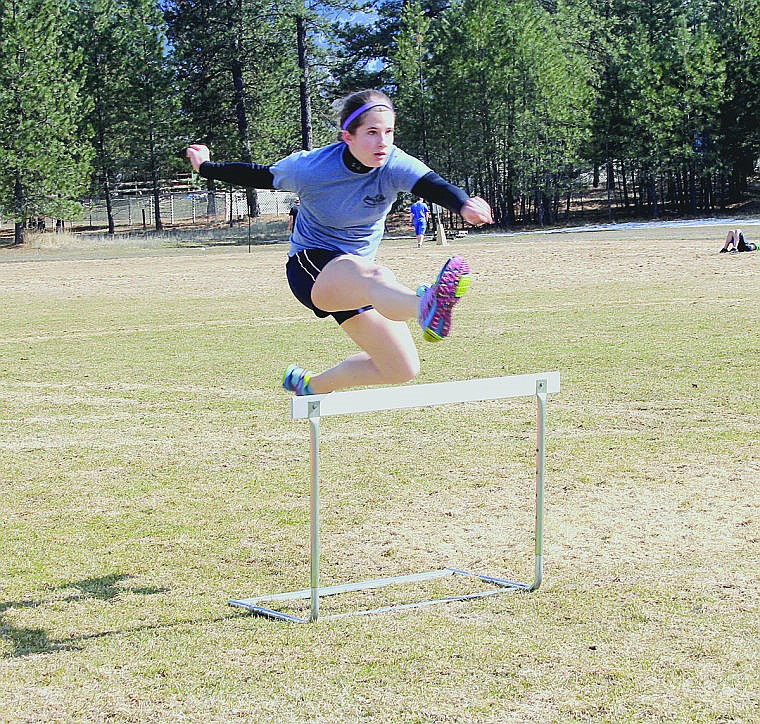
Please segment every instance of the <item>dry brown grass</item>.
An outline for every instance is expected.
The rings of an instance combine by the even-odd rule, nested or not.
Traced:
[[[278,374],[290,360],[326,366],[351,348],[335,328],[313,320],[290,297],[283,277],[284,247],[105,251],[3,250],[1,260],[0,366],[3,587],[0,711],[6,721],[374,721],[378,722],[755,721],[759,705],[758,526],[758,303],[760,254],[719,255],[724,229],[710,227],[462,239],[447,248],[412,249],[412,240],[387,242],[381,256],[410,286],[430,277],[447,250],[470,258],[476,281],[460,309],[453,338],[442,345],[421,345],[424,382],[559,368],[564,388],[549,404],[545,585],[534,595],[510,595],[414,613],[294,626],[253,618],[227,607],[228,598],[304,587],[308,579],[308,444],[306,427],[288,420]],[[533,407],[516,401],[324,421],[324,575],[326,584],[449,564],[520,579],[531,573]]]

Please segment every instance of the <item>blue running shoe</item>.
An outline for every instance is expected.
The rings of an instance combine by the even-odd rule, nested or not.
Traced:
[[[309,385],[312,373],[294,364],[290,364],[283,375],[282,384],[283,388],[290,392],[292,392],[299,396],[309,395],[314,394]]]
[[[444,265],[435,283],[423,291],[420,299],[419,312],[419,323],[423,330],[423,338],[428,341],[439,341],[448,336],[452,326],[452,315],[453,307],[465,293],[471,284],[470,266],[466,260],[458,256],[452,256]]]

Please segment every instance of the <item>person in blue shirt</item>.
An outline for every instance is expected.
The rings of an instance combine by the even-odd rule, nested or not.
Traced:
[[[411,205],[410,210],[411,222],[414,228],[416,237],[417,247],[421,248],[424,241],[424,237],[430,217],[430,210],[422,198],[419,198]]]
[[[286,369],[282,386],[298,395],[324,393],[348,387],[400,383],[413,379],[420,370],[419,356],[406,320],[417,318],[427,341],[438,341],[450,335],[453,307],[467,290],[471,280],[469,263],[459,256],[449,257],[432,286],[420,290],[420,295],[398,282],[389,268],[374,261],[383,234],[385,219],[399,192],[406,191],[441,204],[474,225],[493,223],[489,203],[449,184],[420,161],[394,145],[395,112],[391,99],[377,90],[356,92],[345,99],[339,115],[340,141],[312,151],[298,151],[271,165],[240,163],[211,163],[208,147],[194,143],[185,151],[193,168],[204,177],[248,187],[288,190],[297,194],[301,201],[291,237],[286,269],[289,285],[296,298],[318,317],[332,316],[361,350],[319,374],[294,364]]]

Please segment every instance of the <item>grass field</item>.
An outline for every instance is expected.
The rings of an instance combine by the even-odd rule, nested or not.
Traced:
[[[758,721],[760,708],[760,454],[760,325],[760,254],[717,254],[725,229],[704,227],[554,235],[480,236],[417,251],[409,239],[386,242],[380,257],[411,287],[432,277],[447,251],[467,255],[474,269],[474,285],[458,309],[453,337],[440,345],[421,343],[422,383],[558,369],[563,391],[549,399],[544,584],[535,594],[511,594],[386,616],[356,617],[301,626],[268,621],[227,606],[230,599],[308,586],[308,424],[290,421],[279,377],[289,361],[327,366],[352,349],[337,328],[308,316],[286,289],[283,245],[248,248],[108,251],[0,250],[0,472],[2,527],[0,714],[1,721],[403,722]],[[525,399],[331,419],[323,421],[323,584],[451,566],[522,580],[531,580],[535,406]],[[418,592],[385,590],[357,602],[381,605]],[[353,605],[330,600],[323,611]]]

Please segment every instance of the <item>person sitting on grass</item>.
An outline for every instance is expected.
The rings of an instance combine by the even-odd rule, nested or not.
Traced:
[[[757,244],[748,242],[747,241],[741,229],[733,229],[728,232],[724,246],[719,253],[734,252],[757,251]]]
[[[373,261],[383,235],[385,220],[400,191],[406,191],[429,199],[462,216],[467,223],[478,225],[494,222],[489,203],[450,184],[423,163],[394,145],[395,111],[391,100],[379,90],[366,90],[347,96],[339,113],[339,142],[311,151],[299,151],[271,165],[243,163],[210,163],[209,148],[200,144],[191,145],[185,152],[194,170],[202,176],[246,187],[287,190],[298,194],[301,202],[292,233],[286,269],[288,282],[296,298],[318,317],[332,316],[361,350],[319,374],[294,364],[287,367],[282,383],[285,389],[298,395],[319,394],[354,386],[403,383],[412,379],[419,373],[419,355],[406,321],[416,317],[427,341],[439,341],[451,332],[453,308],[472,281],[468,262],[457,255],[447,259],[432,286],[419,289],[419,294],[398,282],[390,269]]]

